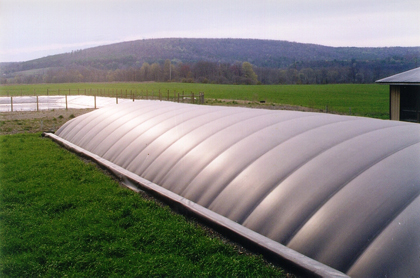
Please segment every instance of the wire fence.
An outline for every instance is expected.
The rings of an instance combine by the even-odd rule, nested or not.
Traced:
[[[46,94],[39,95],[34,91],[33,96],[27,93],[19,95],[15,94],[11,95],[6,91],[6,97],[0,97],[0,112],[27,111],[34,111],[58,109],[66,109],[73,108],[77,109],[90,108],[100,108],[112,104],[116,104],[130,101],[147,100],[170,101],[174,102],[198,104],[204,104],[204,92],[194,93],[176,92],[170,93],[169,90],[163,94],[161,91],[156,92],[125,90],[105,90],[101,89],[95,90],[90,89],[64,90],[47,90]]]

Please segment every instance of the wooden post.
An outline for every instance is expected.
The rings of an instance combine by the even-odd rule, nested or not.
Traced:
[[[194,94],[195,93],[191,92],[191,103],[194,104]]]
[[[94,109],[96,109],[96,95],[94,95]]]
[[[177,96],[177,101],[179,104],[179,99],[180,93],[178,93]]]
[[[116,104],[118,104],[118,95],[116,95]]]
[[[65,95],[66,109],[67,110],[68,110],[68,106],[67,95]]]
[[[13,112],[13,98],[11,95],[11,112]]]
[[[135,94],[131,91],[133,101],[134,103],[135,98]]]
[[[39,103],[38,96],[36,96],[37,112],[38,110],[39,112]]]

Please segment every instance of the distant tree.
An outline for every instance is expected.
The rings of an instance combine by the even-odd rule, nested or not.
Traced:
[[[364,83],[364,74],[359,72],[358,72],[355,77],[356,79],[355,81],[358,83]]]
[[[287,71],[287,75],[286,73],[287,79],[287,83],[290,84],[297,84],[298,80],[298,71],[294,68],[289,68]]]
[[[168,59],[166,59],[164,63],[163,70],[163,75],[164,81],[168,81],[173,78],[172,77],[171,75],[172,73],[171,65],[171,61]]]
[[[204,78],[208,80],[215,80],[218,74],[218,67],[216,63],[204,61],[199,61],[194,65],[193,70],[193,74],[195,79],[198,80],[204,80]]]
[[[153,63],[150,68],[151,76],[151,80],[156,81],[161,81],[162,77],[162,73],[161,66],[157,63]]]
[[[299,71],[299,79],[301,80],[302,84],[313,84],[316,82],[316,78],[315,73],[311,68],[304,68]]]
[[[111,82],[115,81],[115,76],[114,72],[110,70],[110,72],[109,70],[106,77],[107,81],[107,82]]]
[[[331,84],[336,83],[338,83],[339,77],[339,72],[336,70],[331,69],[333,70],[329,70],[327,74],[327,83]]]
[[[190,65],[181,63],[177,66],[180,78],[191,78],[192,76],[191,68]]]
[[[151,74],[150,64],[146,62],[145,61],[140,69],[140,80],[143,81],[149,81],[150,79],[150,72]]]
[[[279,76],[278,83],[281,84],[287,84],[287,70],[279,70]]]
[[[243,62],[242,65],[243,78],[244,76],[246,80],[246,83],[251,84],[256,84],[258,80],[257,81],[257,76],[254,71],[251,64],[248,62]]]

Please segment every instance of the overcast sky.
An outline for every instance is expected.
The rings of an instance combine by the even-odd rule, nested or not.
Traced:
[[[95,46],[140,39],[178,37],[187,38],[247,38],[277,40],[283,40],[332,46],[349,46],[366,47],[389,46],[420,46],[420,0],[149,0],[0,0],[0,62],[23,61]]]

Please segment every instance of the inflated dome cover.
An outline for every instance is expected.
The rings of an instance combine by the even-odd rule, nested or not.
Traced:
[[[57,136],[160,186],[313,259],[354,277],[405,277],[419,275],[420,268],[420,124],[318,113],[195,105],[153,101],[140,101],[107,107],[80,116],[68,122],[56,132]]]

